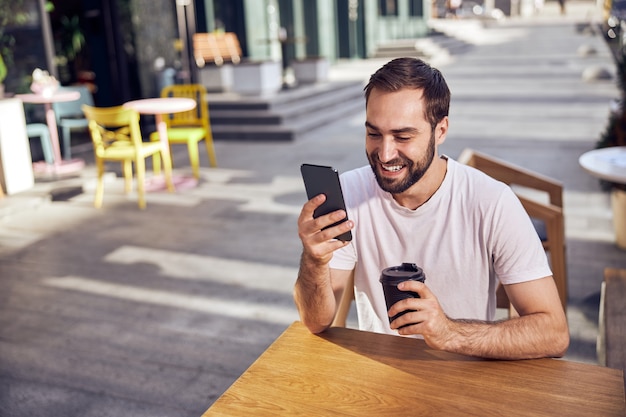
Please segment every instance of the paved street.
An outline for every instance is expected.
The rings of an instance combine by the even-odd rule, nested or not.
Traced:
[[[291,294],[301,250],[295,222],[305,195],[298,167],[304,162],[331,165],[343,171],[365,164],[363,113],[329,124],[290,142],[217,141],[218,168],[210,168],[201,148],[202,179],[198,187],[176,193],[150,192],[145,212],[137,208],[136,195],[124,196],[122,179],[108,175],[102,210],[92,208],[95,170],[90,163],[79,177],[55,181],[39,181],[32,190],[0,200],[0,416],[119,417],[200,416],[297,316]],[[613,61],[601,36],[577,31],[576,24],[597,16],[591,1],[569,2],[567,16],[559,16],[552,2],[537,16],[482,27],[473,21],[440,22],[443,28],[463,38],[471,45],[463,54],[433,57],[433,64],[441,69],[452,90],[451,130],[442,152],[456,158],[464,148],[471,147],[556,178],[564,183],[570,301],[568,311],[573,341],[567,359],[595,364],[600,282],[604,266],[626,268],[626,253],[614,245],[608,194],[578,166],[578,156],[594,147],[607,121],[610,100],[619,96],[615,80],[584,81],[582,75],[588,68],[606,68],[614,72]],[[385,60],[338,63],[332,70],[333,79],[358,78],[363,80]],[[176,173],[190,174],[185,147],[175,148]],[[80,185],[85,192],[65,201],[51,201],[49,196]],[[586,56],[579,53],[582,46],[590,47],[597,53]],[[92,162],[90,149],[77,154]]]

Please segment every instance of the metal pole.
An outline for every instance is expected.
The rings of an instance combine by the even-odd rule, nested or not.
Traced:
[[[186,9],[187,24],[186,27],[187,28],[185,41],[186,43],[189,66],[190,81],[193,83],[197,82],[198,78],[197,72],[197,68],[193,54],[193,47],[192,42],[193,36],[196,32],[195,9],[194,4],[194,0],[188,2]]]
[[[52,32],[51,27],[50,18],[45,8],[45,0],[38,0],[38,6],[40,15],[42,32],[46,62],[48,73],[58,79],[58,71],[55,62],[55,52]]]
[[[188,5],[190,0],[176,0],[176,6],[178,26],[180,46],[181,64],[181,78],[185,83],[189,83],[191,74],[188,50],[186,18],[185,15],[185,6]]]

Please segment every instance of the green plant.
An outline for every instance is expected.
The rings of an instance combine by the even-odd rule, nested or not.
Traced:
[[[0,55],[0,83],[1,85],[6,78],[7,74],[7,67],[1,54]]]
[[[620,95],[620,99],[616,100],[609,113],[607,124],[596,143],[596,148],[603,148],[617,146],[626,146],[626,49],[620,40],[619,42],[607,40],[608,47],[612,51],[616,70],[616,82]],[[626,190],[626,185],[601,180],[600,182],[603,189],[608,190],[613,188],[617,188]]]
[[[4,81],[8,74],[8,68],[13,68],[14,64],[14,59],[15,39],[10,33],[12,27],[25,25],[29,22],[34,12],[31,6],[33,2],[22,0],[0,0],[0,84]],[[49,12],[54,9],[54,4],[50,1],[45,1],[45,9]],[[19,71],[11,73],[13,77],[16,73],[19,75]]]
[[[79,17],[75,16],[70,17],[66,16],[61,16],[61,23],[62,30],[61,37],[61,47],[62,51],[69,60],[74,60],[81,51],[85,45],[85,38],[80,26]]]

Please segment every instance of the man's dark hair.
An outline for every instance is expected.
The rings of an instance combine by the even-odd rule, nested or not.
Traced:
[[[425,115],[433,129],[442,118],[448,115],[450,100],[450,91],[444,78],[440,71],[421,60],[417,58],[403,57],[392,60],[376,71],[370,78],[368,84],[364,87],[366,104],[367,105],[371,91],[375,88],[388,92],[393,92],[405,89],[422,89],[425,106]]]

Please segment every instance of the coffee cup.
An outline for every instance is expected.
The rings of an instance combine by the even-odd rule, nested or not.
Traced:
[[[395,266],[384,269],[381,274],[380,278],[388,311],[393,305],[399,301],[408,298],[420,298],[418,293],[410,291],[402,291],[397,288],[399,283],[409,280],[425,282],[425,275],[422,269],[413,263],[403,263],[399,266]],[[414,310],[405,310],[388,319],[390,323],[397,318],[408,312]]]

